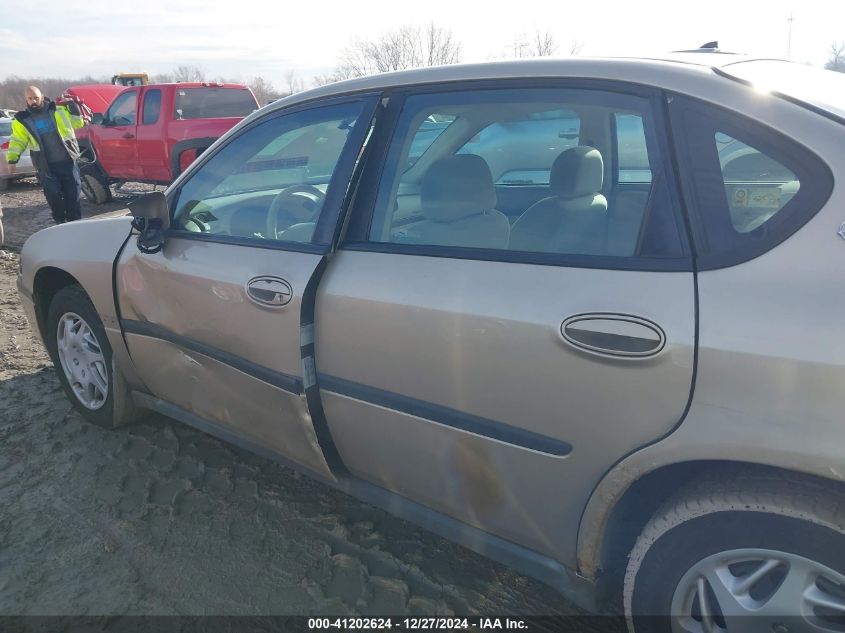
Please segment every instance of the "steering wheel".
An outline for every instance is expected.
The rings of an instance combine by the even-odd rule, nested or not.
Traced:
[[[325,194],[315,186],[308,184],[297,184],[284,189],[276,195],[269,208],[267,219],[267,238],[276,239],[280,232],[296,224],[315,222],[318,217],[325,199]]]

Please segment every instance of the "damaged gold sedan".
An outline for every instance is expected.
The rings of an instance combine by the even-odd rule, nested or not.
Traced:
[[[445,67],[351,80],[288,97],[249,116],[206,151],[167,191],[140,198],[126,211],[43,230],[23,247],[19,289],[29,319],[44,341],[70,399],[88,420],[109,427],[131,422],[141,410],[155,411],[254,450],[549,583],[586,608],[623,607],[633,630],[732,631],[735,616],[751,617],[765,629],[794,617],[821,630],[836,630],[845,614],[845,436],[840,405],[845,353],[841,329],[844,188],[845,104],[835,102],[837,76],[784,62],[703,53],[662,60],[546,60]]]

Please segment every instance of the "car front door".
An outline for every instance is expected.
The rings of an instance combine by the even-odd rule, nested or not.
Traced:
[[[152,395],[182,416],[192,416],[218,431],[279,455],[323,477],[331,477],[309,409],[308,394],[314,382],[313,364],[301,351],[308,348],[312,308],[309,282],[321,268],[332,241],[352,172],[378,99],[364,96],[268,114],[245,127],[200,164],[169,198],[173,218],[166,245],[156,254],[141,253],[130,243],[118,261],[117,282],[122,326],[132,358]]]
[[[573,566],[579,519],[591,491],[606,471],[626,454],[669,433],[683,417],[692,386],[696,322],[694,276],[660,120],[659,95],[637,87],[570,83],[552,88],[499,82],[482,88],[435,87],[392,98],[387,117],[397,120],[395,130],[377,130],[374,153],[361,184],[347,238],[331,262],[318,291],[316,319],[317,372],[326,418],[342,462],[354,475],[500,537],[554,557]],[[615,206],[619,161],[613,121],[620,115],[639,118],[647,195]],[[497,209],[496,185],[503,173],[531,173],[530,188],[546,182],[545,198],[509,217]],[[577,142],[560,147],[559,129],[551,126],[548,139],[526,122],[556,117],[561,110],[572,113]],[[529,130],[532,136],[498,135],[502,141],[473,154],[480,132],[494,125]],[[428,121],[450,122],[425,150],[416,136]]]
[[[141,177],[141,169],[138,163],[138,159],[136,135],[137,128],[138,90],[132,90],[119,95],[106,112],[103,123],[95,133],[95,148],[100,164],[110,176],[123,179],[133,177]]]

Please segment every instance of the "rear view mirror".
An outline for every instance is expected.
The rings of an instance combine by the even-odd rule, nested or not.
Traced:
[[[92,124],[101,125],[104,123],[104,117],[102,113],[95,113],[92,115],[91,122]]]
[[[137,243],[139,250],[144,253],[151,254],[159,252],[165,243],[165,233],[169,227],[170,223],[169,211],[166,196],[162,192],[156,191],[140,197],[128,204],[129,209],[134,218],[132,224],[133,228],[139,232]]]

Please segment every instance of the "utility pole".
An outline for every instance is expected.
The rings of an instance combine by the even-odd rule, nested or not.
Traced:
[[[794,15],[791,10],[788,20],[789,25],[788,30],[788,38],[787,55],[787,59],[791,59],[791,50],[792,32],[794,19]]]

